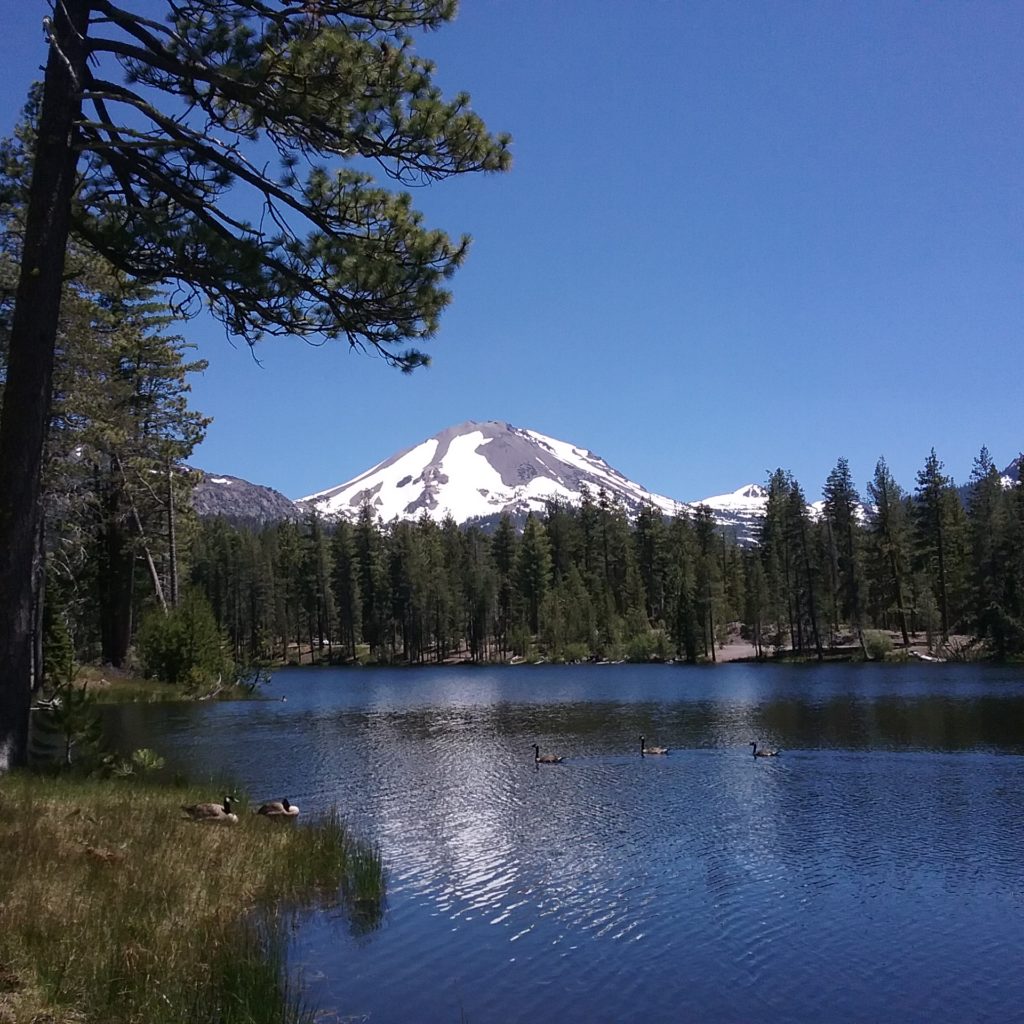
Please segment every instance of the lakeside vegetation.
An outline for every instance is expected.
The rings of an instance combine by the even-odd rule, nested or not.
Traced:
[[[712,662],[742,646],[746,658],[892,660],[909,654],[961,659],[1015,659],[1024,655],[1024,487],[1005,485],[987,452],[982,449],[967,489],[957,489],[933,451],[908,495],[881,460],[863,498],[842,458],[827,479],[820,513],[811,511],[801,485],[782,469],[770,475],[765,516],[753,544],[742,545],[717,526],[710,508],[669,519],[650,506],[634,517],[606,493],[584,493],[580,505],[553,503],[518,529],[506,515],[492,532],[451,520],[380,523],[366,504],[355,521],[328,522],[311,513],[304,520],[249,528],[218,519],[198,521],[185,500],[175,506],[175,550],[148,535],[157,560],[126,538],[124,622],[90,597],[105,578],[87,552],[75,565],[52,558],[43,666],[101,662],[110,654],[105,638],[118,635],[117,668],[84,670],[99,700],[246,697],[273,666],[289,664],[384,664],[630,661]],[[160,601],[156,587],[162,577],[182,580],[176,602]]]
[[[256,691],[253,687],[236,683],[219,685],[208,691],[198,690],[184,683],[171,683],[122,670],[115,669],[108,665],[80,665],[74,671],[73,686],[85,689],[97,704],[108,704],[132,702],[153,703],[204,700],[237,700],[251,698]]]
[[[285,959],[291,915],[313,905],[342,905],[357,931],[376,927],[384,910],[384,875],[378,851],[350,834],[335,811],[312,823],[283,823],[252,814],[242,801],[237,826],[207,825],[186,820],[180,805],[210,799],[209,789],[179,788],[140,779],[88,779],[68,773],[53,776],[13,773],[0,782],[0,1021],[16,1023],[41,1020],[161,1024],[283,1024],[313,1019],[287,980]]]

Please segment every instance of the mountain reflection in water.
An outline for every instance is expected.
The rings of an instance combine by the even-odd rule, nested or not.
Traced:
[[[1020,852],[1024,812],[1024,670],[981,666],[727,666],[711,669],[644,666],[281,671],[270,686],[289,702],[125,707],[109,712],[122,747],[151,746],[192,775],[229,775],[254,795],[285,793],[311,811],[337,804],[347,821],[382,848],[388,879],[387,911],[379,927],[353,932],[326,913],[306,919],[294,943],[293,960],[314,1006],[376,1021],[523,1021],[738,1020],[765,1013],[780,1021],[957,1020],[1019,1017],[1024,988],[1018,961],[1024,882]],[[566,763],[535,770],[532,744],[566,755]],[[640,758],[639,734],[673,748],[666,757]],[[753,759],[750,740],[783,749],[779,758]]]

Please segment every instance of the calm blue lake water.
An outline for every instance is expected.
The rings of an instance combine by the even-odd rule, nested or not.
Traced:
[[[379,843],[387,865],[388,903],[380,928],[359,934],[339,912],[312,915],[297,928],[292,955],[310,1001],[333,1019],[372,1022],[512,1022],[745,1021],[760,1014],[775,1022],[1024,1021],[1024,671],[986,666],[720,666],[716,668],[620,666],[280,671],[267,692],[288,702],[129,706],[115,711],[125,746],[152,746],[194,777],[230,775],[256,799],[288,795],[307,814],[336,805],[360,832]],[[639,757],[639,734],[672,748],[667,757]],[[532,744],[567,757],[563,765],[534,767]],[[784,750],[779,758],[754,760],[748,743],[755,739]]]

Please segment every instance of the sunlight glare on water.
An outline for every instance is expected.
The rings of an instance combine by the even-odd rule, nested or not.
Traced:
[[[769,1013],[775,1021],[828,1021],[1015,1019],[1024,1000],[1020,947],[1024,884],[1020,852],[1024,817],[1024,671],[973,666],[834,666],[822,668],[732,665],[710,670],[646,666],[401,670],[293,670],[277,673],[269,694],[287,694],[288,702],[125,708],[115,713],[125,746],[151,746],[194,774],[230,775],[258,798],[286,795],[313,813],[335,804],[355,827],[381,845],[388,873],[388,912],[375,932],[354,935],[335,914],[310,915],[297,932],[293,961],[312,1005],[367,1021],[732,1021]],[[667,756],[640,757],[639,734],[672,748]],[[532,744],[566,757],[563,765],[534,765]],[[784,748],[778,758],[752,758],[750,740]]]

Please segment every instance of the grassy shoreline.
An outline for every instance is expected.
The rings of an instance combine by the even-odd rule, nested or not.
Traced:
[[[384,880],[378,851],[350,835],[335,812],[313,823],[282,822],[253,815],[242,801],[237,825],[206,825],[187,820],[180,805],[211,799],[211,789],[179,788],[135,779],[105,780],[17,773],[0,778],[0,1023],[13,1024],[32,1021],[137,1024],[293,1024],[312,1019],[286,981],[287,920],[296,910],[318,904],[345,906],[354,928],[374,928],[383,912]]]
[[[206,693],[198,692],[181,684],[172,684],[141,676],[109,666],[83,665],[78,668],[74,682],[75,687],[85,686],[89,694],[100,704],[138,702],[190,702],[206,700],[245,700],[255,697],[253,689],[238,684],[217,687]]]

